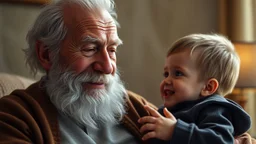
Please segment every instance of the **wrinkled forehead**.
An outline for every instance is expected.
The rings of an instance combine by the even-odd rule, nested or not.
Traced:
[[[112,30],[116,31],[116,25],[114,20],[107,10],[103,10],[97,9],[91,10],[84,7],[78,4],[67,4],[63,6],[63,10],[64,22],[67,27],[72,29],[79,26],[80,25],[87,27],[107,28],[108,30]]]

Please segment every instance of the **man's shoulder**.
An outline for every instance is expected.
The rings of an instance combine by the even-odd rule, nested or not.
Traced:
[[[29,92],[28,89],[16,89],[8,95],[4,96],[0,99],[0,112],[6,112],[12,114],[10,113],[22,112],[20,111],[24,112],[22,113],[31,111],[31,106],[38,105],[36,100],[34,98]],[[33,83],[32,85],[34,85]]]
[[[50,111],[53,113],[57,110],[54,109],[56,109],[50,101],[49,97],[46,94],[43,90],[41,90],[39,82],[38,82],[31,85],[26,89],[19,89],[15,90],[8,95],[1,98],[0,101],[0,112],[2,112],[17,115],[24,115],[25,113],[35,114],[35,112],[38,113],[42,114],[46,113]]]
[[[0,99],[0,109],[2,109],[2,107],[6,107],[10,105],[14,106],[14,107],[18,106],[22,106],[26,105],[27,101],[31,101],[27,99],[30,99],[30,97],[28,93],[27,94],[26,90],[21,89],[17,89],[15,90],[8,95],[4,96],[1,98]]]
[[[48,140],[53,140],[53,136],[52,132],[56,132],[58,127],[57,116],[57,111],[55,107],[51,104],[49,99],[45,93],[40,90],[38,83],[36,83],[31,85],[31,86],[24,90],[15,90],[9,95],[5,96],[0,99],[0,127],[3,129],[0,129],[0,139],[4,141],[8,141],[12,138],[12,141],[20,141],[20,139],[26,141],[30,141],[27,143],[33,143],[31,142],[35,137],[39,137],[45,134]]]
[[[33,84],[26,89],[16,89],[12,91],[9,95],[4,96],[0,99],[0,103],[7,101],[11,101],[16,103],[20,103],[18,104],[22,105],[22,103],[28,103],[35,102],[35,100],[33,94],[34,93],[36,93],[32,91],[36,90],[38,94],[39,93],[41,92],[35,89],[37,88],[35,88],[37,84],[38,83],[35,83]]]

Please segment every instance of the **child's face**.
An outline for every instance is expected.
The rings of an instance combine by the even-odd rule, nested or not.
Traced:
[[[168,107],[172,107],[176,104],[186,100],[194,100],[199,98],[201,92],[204,87],[204,83],[203,81],[199,82],[199,71],[196,66],[196,61],[195,57],[197,56],[197,51],[193,52],[193,57],[190,56],[190,49],[186,48],[181,51],[176,51],[169,55],[166,59],[164,69],[164,78],[160,86],[161,95],[164,101],[164,106]]]

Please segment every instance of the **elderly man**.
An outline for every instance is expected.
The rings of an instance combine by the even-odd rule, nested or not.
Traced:
[[[38,17],[34,25],[27,35],[29,48],[25,50],[27,58],[27,62],[35,74],[39,70],[47,74],[42,79],[25,90],[17,90],[0,100],[0,143],[26,143],[41,144],[64,143],[68,144],[81,143],[89,144],[102,143],[124,144],[145,143],[141,139],[141,135],[139,131],[140,126],[137,122],[138,118],[148,114],[143,107],[148,102],[141,97],[131,92],[126,91],[119,77],[116,65],[116,53],[118,46],[123,43],[118,36],[117,31],[117,22],[115,18],[114,3],[110,0],[63,0],[56,3],[46,6]]]
[[[25,90],[16,90],[9,95],[0,99],[0,143],[14,143],[25,144],[29,143],[38,144],[46,144],[61,143],[72,144],[79,143],[90,144],[103,143],[124,144],[149,143],[149,141],[142,141],[139,129],[141,125],[137,122],[139,118],[149,114],[144,108],[144,104],[153,106],[141,97],[131,92],[125,90],[124,86],[119,78],[116,66],[116,53],[117,47],[123,42],[118,38],[117,29],[118,24],[115,18],[114,2],[111,0],[63,0],[46,6],[38,17],[34,25],[27,35],[29,48],[25,50],[27,57],[27,62],[34,74],[38,71],[47,73],[42,79]],[[238,140],[248,140],[247,137]]]

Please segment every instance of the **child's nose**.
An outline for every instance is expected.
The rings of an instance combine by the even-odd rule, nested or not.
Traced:
[[[172,79],[169,75],[169,77],[166,77],[165,80],[164,80],[167,85],[173,84],[172,83]]]

